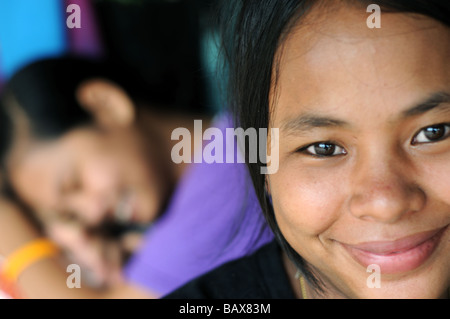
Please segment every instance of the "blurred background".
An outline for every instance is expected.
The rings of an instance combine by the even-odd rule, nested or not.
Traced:
[[[223,103],[216,76],[217,54],[216,32],[210,19],[215,0],[29,0],[2,1],[0,3],[0,88],[18,69],[38,59],[70,54],[78,56],[102,59],[129,67],[143,78],[156,103],[163,101],[166,106],[170,105],[175,109],[197,112],[215,113]],[[81,16],[81,28],[68,28],[67,23],[73,11],[66,12],[71,4],[79,5]]]
[[[110,68],[125,69],[137,79],[129,85],[140,83],[139,88],[146,91],[148,106],[172,110],[176,113],[189,113],[193,116],[213,117],[223,108],[224,100],[217,71],[218,61],[218,40],[212,17],[215,10],[216,0],[11,0],[0,0],[0,93],[7,92],[6,83],[19,71],[30,64],[45,59],[72,56],[105,62]],[[46,92],[48,78],[42,73],[37,79],[26,75],[24,82],[35,83],[34,87],[26,86],[18,89],[27,102],[18,104],[39,105],[46,118],[44,126],[73,117],[67,108],[59,108],[71,99],[62,98],[65,85],[52,84]],[[128,225],[117,227],[108,224],[114,234],[130,230],[141,235],[146,228],[140,226],[137,230]],[[8,140],[12,135],[8,130],[8,125],[0,124],[3,131],[0,136],[1,144],[8,148]],[[59,78],[67,77],[67,82],[72,84],[70,71],[62,74],[50,68]],[[46,110],[46,105],[53,104],[58,108],[53,117]],[[76,231],[80,242],[85,242],[84,228]],[[42,179],[35,182],[36,189],[43,189]],[[167,184],[171,187],[171,175],[167,174]],[[77,240],[70,239],[68,246],[77,244]],[[7,184],[0,174],[0,186]],[[86,250],[77,248],[82,256]],[[52,180],[48,178],[45,185],[51,184]],[[71,64],[75,74],[77,67]],[[98,245],[100,251],[104,251],[103,246]],[[74,4],[79,11],[79,17],[76,12]],[[84,259],[95,259],[90,255]],[[91,196],[90,201],[98,199]],[[52,168],[53,173],[59,170]],[[74,224],[69,219],[68,224]]]

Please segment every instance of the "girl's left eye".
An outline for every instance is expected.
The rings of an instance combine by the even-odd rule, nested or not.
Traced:
[[[347,154],[346,153],[345,149],[333,143],[329,142],[318,142],[320,143],[315,143],[302,148],[298,151],[300,152],[317,157],[329,157],[341,155]]]
[[[414,137],[412,141],[413,145],[417,144],[421,144],[437,142],[445,139],[449,137],[450,135],[450,124],[437,124],[439,125],[435,125],[427,127],[419,131]]]

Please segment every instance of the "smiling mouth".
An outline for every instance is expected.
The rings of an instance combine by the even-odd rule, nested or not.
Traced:
[[[427,261],[439,245],[441,238],[448,227],[448,226],[438,229],[419,233],[393,241],[387,241],[367,242],[356,245],[341,244],[349,253],[353,259],[365,267],[374,264],[380,266],[381,273],[388,274],[393,274],[402,273],[416,269]]]

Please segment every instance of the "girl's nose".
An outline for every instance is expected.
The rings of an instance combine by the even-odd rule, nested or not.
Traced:
[[[350,201],[350,210],[353,215],[358,218],[386,223],[394,223],[403,218],[420,211],[424,207],[426,200],[425,192],[413,181],[409,177],[412,175],[407,173],[408,169],[408,164],[396,159],[384,156],[382,160],[378,159],[373,161],[369,160],[359,164],[354,176],[353,192]]]

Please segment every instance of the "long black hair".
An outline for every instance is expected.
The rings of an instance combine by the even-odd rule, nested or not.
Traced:
[[[272,88],[276,83],[276,72],[277,68],[276,53],[289,31],[315,7],[319,5],[325,9],[331,5],[336,5],[343,2],[350,5],[358,5],[364,8],[371,4],[377,4],[386,12],[416,13],[431,17],[450,27],[450,1],[446,0],[357,0],[335,1],[311,0],[226,0],[221,5],[221,15],[219,21],[221,28],[222,50],[226,63],[226,71],[229,75],[228,81],[229,104],[235,117],[235,125],[244,129],[255,128],[259,133],[259,128],[269,128],[270,106],[269,96]],[[247,162],[254,186],[265,217],[281,246],[310,283],[320,290],[323,286],[304,260],[288,243],[281,232],[277,224],[270,198],[265,190],[265,175],[260,174],[260,167],[265,164],[260,160],[255,163]]]

